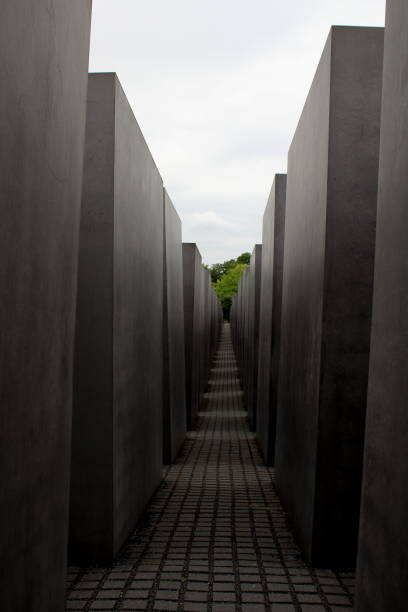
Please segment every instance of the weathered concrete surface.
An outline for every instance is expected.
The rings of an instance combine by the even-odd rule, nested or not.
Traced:
[[[201,383],[201,359],[200,350],[202,334],[202,285],[202,270],[201,255],[195,243],[183,243],[182,247],[183,257],[183,280],[184,302],[185,338],[186,378],[187,429],[191,430],[195,424],[200,403]]]
[[[210,336],[211,340],[210,347],[210,366],[213,359],[216,350],[218,345],[218,341],[220,334],[222,323],[222,317],[221,304],[214,290],[210,291],[211,313],[211,327]]]
[[[407,138],[408,128],[407,102],[408,98],[408,4],[402,0],[394,0],[387,3],[385,39],[379,184],[373,315],[365,451],[365,459],[355,608],[357,612],[406,612],[408,596],[408,532],[407,528],[408,506],[408,431],[407,408],[408,397],[407,376],[408,350],[408,244],[407,240],[408,224],[408,142]]]
[[[242,382],[244,393],[244,407],[248,412],[248,356],[250,349],[249,343],[250,335],[249,303],[249,293],[248,289],[249,279],[249,266],[244,271],[244,272],[240,280],[240,285],[242,285],[242,310],[241,314],[242,320],[242,331],[241,342],[242,346],[241,353],[242,353],[241,360],[241,369]]]
[[[96,74],[89,77],[88,107],[80,240],[76,341],[75,345],[70,534],[70,557],[73,562],[100,562],[112,559],[134,526],[161,478],[162,460],[162,396],[163,250],[163,188],[162,181],[125,96],[115,74]]]
[[[68,512],[69,461],[72,391],[72,357],[74,326],[78,233],[80,208],[91,7],[91,1],[67,2],[56,0],[39,0],[33,3],[2,0],[0,14],[0,131],[1,135],[0,158],[0,390],[1,412],[0,439],[0,566],[0,607],[3,612],[36,612],[63,611],[64,605]]]
[[[248,275],[248,285],[247,289],[248,293],[248,350],[246,367],[247,369],[247,400],[248,420],[251,431],[256,431],[256,408],[258,377],[259,328],[260,306],[261,277],[262,271],[262,244],[257,244],[254,248],[251,257]]]
[[[211,283],[210,271],[203,269],[205,292],[205,315],[204,338],[205,364],[203,386],[203,393],[207,388],[209,375],[211,354],[211,297],[213,293],[213,289]]]
[[[355,566],[364,437],[374,258],[383,47],[383,29],[335,27],[331,32],[289,152],[286,210],[281,349],[276,452],[276,481],[279,492],[307,559],[317,566],[351,568]]]
[[[209,272],[202,267],[201,266],[200,275],[200,353],[200,380],[199,384],[200,394],[200,406],[202,402],[207,383],[207,378],[209,361],[208,342],[209,339],[207,325],[208,321],[209,283]]]
[[[186,432],[186,411],[185,366],[184,320],[183,279],[182,240],[181,221],[166,191],[164,189],[164,296],[163,319],[163,351],[164,359],[163,382],[163,459],[165,464],[173,463],[185,438]]]
[[[280,349],[281,319],[283,266],[285,222],[286,192],[286,175],[278,173],[275,177],[263,218],[261,291],[260,304],[258,380],[257,411],[257,418],[256,429],[258,442],[265,461],[269,465],[274,465],[275,445]]]

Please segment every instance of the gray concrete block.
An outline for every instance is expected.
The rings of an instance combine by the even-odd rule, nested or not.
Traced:
[[[207,369],[208,365],[207,352],[207,319],[208,297],[208,271],[201,266],[200,273],[200,295],[199,299],[200,311],[200,341],[199,345],[200,367],[199,393],[200,395],[199,406],[201,405],[207,381]]]
[[[135,525],[161,478],[162,463],[163,271],[163,187],[161,178],[123,91],[115,74],[96,74],[89,77],[88,106],[80,235],[76,338],[75,342],[70,524],[70,558],[73,563],[111,561]]]
[[[385,38],[377,229],[372,329],[363,486],[355,610],[359,612],[406,612],[408,596],[408,532],[407,527],[408,505],[408,426],[407,413],[408,391],[407,383],[408,339],[408,244],[407,240],[408,224],[408,142],[407,138],[408,128],[407,102],[408,98],[408,4],[402,0],[394,0],[387,3]]]
[[[183,257],[183,280],[184,302],[185,337],[186,381],[187,429],[192,430],[195,424],[200,403],[201,383],[201,361],[200,350],[202,335],[202,289],[203,281],[201,255],[195,243],[183,243],[182,247]]]
[[[248,354],[250,350],[249,341],[250,343],[250,330],[249,307],[249,293],[248,289],[250,272],[248,266],[245,270],[241,278],[242,288],[242,341],[241,372],[243,389],[244,391],[244,405],[246,410],[248,411]]]
[[[203,268],[205,297],[204,312],[205,313],[204,320],[204,336],[203,340],[204,344],[204,353],[205,359],[203,393],[207,390],[211,357],[211,297],[214,292],[211,283],[211,279],[210,272]]]
[[[68,514],[69,464],[72,391],[72,370],[78,235],[79,225],[91,8],[91,1],[72,2],[38,0],[34,3],[3,0],[0,13],[0,72],[2,79],[0,95],[0,249],[0,394],[1,400],[0,457],[0,566],[1,611],[6,612],[37,612],[62,611],[64,607]]]
[[[383,46],[383,29],[334,27],[331,31],[289,153],[287,186],[280,370],[276,449],[276,481],[279,492],[307,560],[318,566],[348,568],[355,567],[365,420],[374,258]]]
[[[262,272],[262,245],[258,244],[254,247],[251,257],[248,275],[248,336],[248,348],[246,368],[247,372],[247,400],[248,420],[251,431],[256,431],[256,406],[258,378],[259,327],[260,307],[261,276]]]
[[[186,432],[185,358],[184,327],[183,276],[181,221],[166,191],[164,189],[164,296],[163,319],[163,353],[164,359],[163,382],[163,459],[165,464],[173,463],[185,438]]]
[[[278,173],[275,177],[263,218],[262,251],[262,269],[260,307],[259,354],[258,367],[257,421],[256,428],[258,442],[265,461],[269,466],[274,464],[275,444],[280,348],[282,292],[286,193],[286,175]]]

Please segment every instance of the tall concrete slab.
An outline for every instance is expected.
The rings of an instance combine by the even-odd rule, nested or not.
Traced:
[[[164,358],[163,381],[163,460],[166,465],[174,462],[186,435],[186,415],[184,317],[183,286],[182,234],[180,219],[165,189],[164,192],[164,276],[163,339],[163,354]]]
[[[287,188],[283,286],[281,351],[276,448],[276,481],[279,492],[307,560],[318,566],[349,569],[355,567],[367,390],[375,236],[383,46],[383,29],[334,27],[331,31],[289,153]]]
[[[256,431],[256,406],[258,378],[259,328],[260,306],[261,277],[262,271],[262,244],[257,244],[254,248],[251,257],[248,275],[248,304],[249,330],[247,364],[247,383],[248,387],[247,392],[247,398],[248,420],[251,431]]]
[[[204,392],[208,386],[208,380],[210,372],[211,359],[212,353],[211,349],[212,339],[212,297],[214,294],[214,290],[212,286],[210,273],[208,270],[204,269],[206,288],[206,313],[205,336],[206,365],[206,374]]]
[[[408,89],[408,4],[402,0],[392,0],[387,3],[385,39],[377,229],[373,310],[364,471],[355,608],[356,612],[406,612],[408,596],[408,534],[407,527],[408,505],[408,429],[407,410],[408,394],[406,365],[408,361],[408,241],[408,173],[408,118],[407,111]]]
[[[202,335],[202,299],[203,295],[202,288],[202,264],[201,255],[195,243],[183,243],[182,247],[183,259],[183,281],[184,303],[185,338],[186,382],[187,430],[193,429],[196,421],[200,403],[201,385],[201,358],[200,351]]]
[[[267,465],[273,465],[275,452],[276,419],[277,411],[281,324],[283,266],[286,198],[286,175],[278,173],[275,177],[263,218],[260,314],[257,404],[257,420],[256,429],[257,439],[264,459]]]
[[[58,0],[39,0],[31,3],[2,0],[0,12],[0,70],[2,85],[0,93],[0,250],[0,395],[1,401],[0,454],[0,607],[3,612],[62,612],[64,605],[67,540],[70,440],[72,391],[72,369],[78,237],[80,209],[91,10],[91,1],[65,2]]]
[[[243,368],[244,392],[245,406],[248,413],[247,417],[250,424],[251,412],[250,413],[251,393],[251,384],[250,365],[253,361],[253,303],[251,287],[251,270],[249,266],[244,272],[243,281],[243,285],[245,308],[245,330],[244,334],[245,346],[245,350]]]
[[[209,271],[205,269],[201,266],[200,274],[201,298],[200,296],[201,316],[200,341],[200,405],[204,398],[204,394],[206,389],[208,372],[209,359],[208,348],[209,333],[208,326],[208,317],[209,285]]]
[[[79,269],[76,336],[75,340],[70,523],[70,558],[73,563],[108,562],[113,559],[140,516],[161,478],[162,460],[163,272],[163,187],[161,178],[123,91],[115,74],[96,74],[89,77],[88,104],[79,254]]]
[[[250,329],[249,306],[249,292],[248,288],[249,282],[249,266],[244,271],[242,278],[242,316],[243,320],[242,327],[242,375],[244,395],[244,405],[247,412],[248,410],[248,388],[249,384],[248,367],[249,353],[251,348],[250,345]]]

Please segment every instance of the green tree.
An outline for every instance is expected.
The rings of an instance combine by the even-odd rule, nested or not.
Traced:
[[[210,271],[212,283],[214,284],[218,282],[232,269],[238,264],[244,264],[249,265],[251,255],[247,252],[243,252],[237,259],[233,259],[227,260],[222,263],[217,263],[210,266],[203,266]]]
[[[236,263],[239,264],[244,264],[249,265],[250,263],[251,254],[248,252],[244,252],[237,258]]]
[[[236,260],[232,259],[222,262],[224,263],[219,263],[213,264],[210,268],[211,278],[213,283],[217,283],[224,276],[236,265]]]
[[[233,267],[221,278],[214,285],[215,290],[221,302],[225,319],[229,319],[229,314],[233,296],[237,293],[239,280],[247,266],[245,263],[239,263]]]

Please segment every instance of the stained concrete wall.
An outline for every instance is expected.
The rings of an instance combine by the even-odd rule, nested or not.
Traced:
[[[252,431],[256,431],[256,406],[258,382],[258,369],[259,335],[260,299],[262,266],[262,244],[257,244],[254,248],[251,257],[248,275],[248,350],[246,367],[247,371],[247,405],[249,426]]]
[[[331,31],[289,153],[287,186],[281,350],[276,451],[276,485],[306,558],[316,566],[353,568],[355,564],[360,497],[370,333],[375,234],[383,44],[383,29],[335,27]]]
[[[195,425],[200,401],[200,346],[202,334],[202,319],[201,315],[202,307],[202,271],[201,255],[195,243],[183,243],[182,247],[183,259],[183,281],[184,301],[185,335],[186,379],[187,428],[191,430]]]
[[[234,350],[236,355],[241,384],[242,385],[244,406],[248,413],[248,421],[251,429],[256,430],[256,405],[258,378],[258,356],[261,276],[262,272],[262,245],[255,245],[249,265],[244,271],[239,281],[237,293],[233,299],[230,313],[231,331]]]
[[[186,432],[186,411],[185,366],[184,319],[183,284],[183,271],[181,221],[166,191],[164,189],[164,277],[163,342],[164,367],[163,372],[163,459],[165,464],[173,463],[185,438]]]
[[[265,461],[269,466],[274,464],[275,444],[280,348],[282,292],[285,221],[286,193],[286,175],[278,173],[275,177],[263,218],[261,292],[260,303],[258,379],[257,408],[257,419],[256,430],[258,442]]]
[[[211,328],[210,335],[211,340],[210,345],[210,366],[215,353],[217,348],[218,340],[220,332],[220,328],[222,320],[222,313],[220,312],[221,306],[216,294],[212,289],[210,292],[211,324]]]
[[[201,255],[195,243],[183,243],[184,310],[185,324],[186,385],[187,423],[187,429],[194,429],[199,409],[205,409],[204,399],[212,356],[218,343],[223,321],[221,305],[212,288],[209,271],[203,268]]]
[[[207,388],[208,380],[210,368],[211,360],[211,323],[212,319],[211,304],[211,297],[213,294],[213,289],[211,283],[211,279],[210,272],[204,268],[203,272],[204,272],[206,291],[206,303],[205,310],[206,314],[205,329],[205,346],[206,362],[204,392]]]
[[[72,381],[72,367],[78,235],[80,207],[91,8],[91,0],[77,3],[47,0],[31,3],[2,0],[0,25],[0,71],[2,78],[0,97],[0,246],[0,395],[1,399],[0,458],[0,565],[1,611],[6,612],[64,610],[67,534]]]
[[[248,410],[248,367],[247,367],[250,349],[250,330],[249,307],[249,293],[248,289],[249,281],[249,267],[247,267],[244,272],[241,278],[240,284],[242,284],[242,336],[241,341],[242,347],[241,366],[240,370],[244,394],[244,406],[247,412]]]
[[[245,383],[244,380],[244,353],[245,343],[244,339],[245,323],[245,297],[244,284],[245,270],[238,283],[237,294],[233,297],[230,312],[230,321],[232,340],[234,351],[236,357],[241,389],[244,390]],[[242,400],[245,400],[244,395]]]
[[[201,322],[200,345],[200,405],[204,398],[204,394],[207,386],[209,362],[209,330],[208,326],[209,322],[209,302],[210,280],[210,272],[202,267],[200,271],[201,295],[200,301],[201,309]]]
[[[376,253],[373,311],[365,452],[365,460],[355,607],[356,612],[403,612],[407,609],[408,589],[408,532],[407,527],[408,505],[408,427],[407,412],[408,392],[407,383],[408,343],[408,271],[407,267],[408,257],[408,173],[408,118],[407,111],[408,89],[408,4],[402,0],[392,0],[387,3],[384,64]]]
[[[79,271],[75,349],[71,481],[70,562],[107,562],[113,558],[133,528],[161,478],[162,458],[162,373],[163,271],[163,188],[162,181],[123,91],[115,74],[96,74],[89,77],[88,105],[79,256]]]

